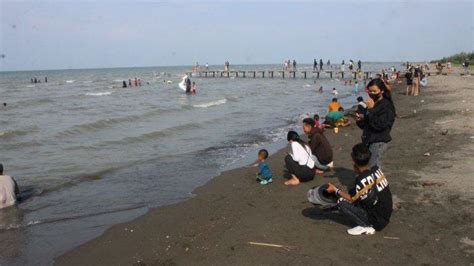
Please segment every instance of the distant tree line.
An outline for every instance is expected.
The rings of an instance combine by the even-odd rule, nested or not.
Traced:
[[[444,63],[448,62],[461,64],[462,63],[467,60],[471,62],[473,62],[474,60],[474,52],[463,52],[447,57],[443,57],[442,59],[436,60],[431,61],[431,63],[437,63],[439,62]]]

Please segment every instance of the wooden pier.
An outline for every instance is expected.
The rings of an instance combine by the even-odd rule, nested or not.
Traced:
[[[272,70],[239,70],[229,71],[209,70],[204,71],[194,72],[187,72],[186,74],[192,77],[209,78],[254,78],[280,78],[284,79],[287,78],[294,79],[298,78],[303,79],[314,78],[318,79],[328,77],[332,79],[334,77],[338,77],[342,79],[349,77],[355,79],[359,73],[354,71],[352,72],[347,71],[345,72],[339,70],[303,71],[294,71]],[[361,72],[363,77],[367,79],[371,76],[372,72]]]

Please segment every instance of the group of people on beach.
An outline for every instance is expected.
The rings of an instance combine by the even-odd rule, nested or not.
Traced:
[[[361,97],[357,98],[357,104],[352,108],[351,113],[358,127],[362,129],[361,143],[356,144],[352,149],[351,157],[357,177],[353,186],[347,193],[330,183],[321,185],[310,190],[307,195],[310,202],[317,204],[323,204],[321,198],[332,199],[331,205],[357,226],[347,231],[350,235],[374,234],[376,230],[382,230],[389,222],[392,211],[392,199],[387,179],[381,169],[382,158],[391,140],[390,132],[394,123],[396,115],[395,107],[391,95],[391,86],[380,76],[368,82],[366,89],[369,98],[365,100]],[[337,128],[335,122],[345,116],[344,110],[335,97],[329,105],[325,123],[321,124],[319,120],[319,115],[304,118],[302,122],[302,129],[308,138],[308,142],[303,141],[296,131],[289,131],[287,137],[290,147],[290,152],[284,158],[285,170],[284,176],[287,180],[283,183],[288,186],[296,186],[303,182],[309,182],[317,175],[321,175],[334,168],[334,155],[332,147],[325,135],[325,128],[332,127]],[[268,156],[268,151],[260,150],[258,154],[258,167],[257,180],[263,185],[273,182],[273,176],[269,166],[265,161]],[[332,117],[335,113],[339,117]]]
[[[224,70],[225,72],[229,72],[230,70],[230,64],[228,60],[226,60],[224,64]]]
[[[137,79],[136,77],[132,80],[133,79],[128,79],[128,87],[138,87],[142,86],[142,84],[141,79]],[[127,88],[127,82],[124,80],[122,83],[122,87],[125,88]]]
[[[425,76],[424,71],[426,68],[426,66],[418,65],[415,66],[407,63],[407,67],[405,75],[406,83],[407,84],[406,95],[411,96],[419,96],[420,92],[420,88],[426,86],[428,81],[426,75]]]
[[[36,77],[30,79],[30,83],[34,84],[39,83],[41,83],[41,79],[40,79]],[[48,78],[46,77],[44,77],[44,83],[47,83],[48,82]]]
[[[318,63],[317,59],[314,59],[313,62],[313,71],[314,71],[318,70]],[[323,69],[323,61],[321,58],[319,61],[319,70],[324,70]],[[326,64],[327,64],[328,68],[331,65],[330,60],[328,60]]]
[[[285,59],[283,66],[283,70],[286,71],[297,71],[297,64],[296,60],[291,61],[290,59],[286,60]]]
[[[208,71],[209,69],[209,65],[207,62],[203,68],[203,66],[199,66],[201,65],[197,62],[196,62],[192,69],[193,74],[194,73],[199,72],[203,70],[204,70]]]

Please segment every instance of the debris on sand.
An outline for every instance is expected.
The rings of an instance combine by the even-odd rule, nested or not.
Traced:
[[[288,251],[295,248],[295,247],[283,245],[275,244],[266,243],[256,242],[248,242],[248,244],[252,245],[263,246],[270,247],[281,248]]]
[[[398,237],[384,236],[383,238],[386,239],[397,240],[401,239]]]
[[[429,181],[422,181],[421,184],[423,187],[432,186],[442,186],[443,184],[441,183]]]
[[[462,243],[470,246],[474,246],[474,240],[472,240],[467,237],[463,237],[460,241]]]
[[[430,152],[426,152],[425,154],[424,152],[424,156],[428,157],[431,156]]]

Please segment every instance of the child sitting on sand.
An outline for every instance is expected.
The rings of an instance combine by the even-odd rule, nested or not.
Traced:
[[[260,184],[264,185],[268,184],[272,182],[272,173],[268,165],[265,161],[268,157],[269,155],[267,150],[265,149],[261,149],[258,153],[258,162],[254,166],[258,167],[260,171],[256,174],[256,178],[260,183]]]

